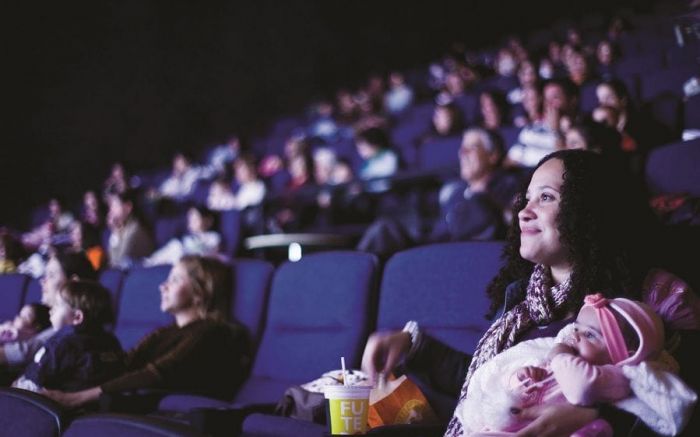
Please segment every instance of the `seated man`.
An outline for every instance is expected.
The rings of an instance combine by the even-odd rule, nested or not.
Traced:
[[[507,211],[520,186],[519,178],[513,174],[502,169],[500,165],[503,157],[503,150],[501,138],[481,128],[473,128],[465,131],[459,153],[460,171],[460,178],[443,186],[439,194],[440,214],[427,233],[418,231],[410,232],[405,225],[395,218],[384,218],[377,221],[368,228],[358,245],[358,249],[385,256],[417,244],[451,241],[470,240],[483,240],[503,238]]]

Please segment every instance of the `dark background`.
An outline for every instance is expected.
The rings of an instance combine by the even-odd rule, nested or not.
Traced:
[[[356,87],[369,73],[424,65],[441,55],[454,40],[472,47],[498,42],[503,35],[547,26],[560,16],[575,18],[594,11],[608,11],[639,2],[615,0],[574,2],[464,0],[459,2],[337,1],[194,1],[188,2],[143,0],[105,1],[24,1],[2,6],[2,29],[5,46],[2,73],[4,113],[2,137],[0,223],[23,227],[30,209],[56,194],[76,203],[83,190],[100,185],[113,161],[122,160],[131,171],[166,166],[175,150],[182,149],[196,153],[234,132],[252,133],[264,127],[264,122],[277,115],[302,109],[313,98],[329,95],[338,87]]]

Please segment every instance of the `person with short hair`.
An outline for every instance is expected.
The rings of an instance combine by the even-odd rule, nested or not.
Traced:
[[[83,252],[66,251],[54,253],[47,262],[45,272],[40,281],[41,287],[41,302],[45,305],[52,307],[59,292],[68,280],[75,279],[97,280],[97,273]],[[0,347],[0,365],[5,365],[12,371],[21,371],[30,361],[35,354],[57,331],[52,327],[48,327],[38,334],[28,339],[7,343]]]
[[[152,388],[192,393],[229,400],[247,376],[251,359],[250,343],[244,327],[237,323],[226,323],[224,319],[229,297],[225,293],[228,287],[230,270],[227,266],[213,259],[190,255],[185,255],[171,270],[167,280],[160,285],[161,311],[168,313],[174,317],[174,323],[151,332],[126,354],[124,372],[114,378],[77,392],[69,392],[58,390],[48,390],[43,393],[67,407],[77,407],[97,400],[102,393],[113,393]]]
[[[117,268],[127,268],[137,261],[153,252],[154,248],[154,242],[150,233],[144,225],[139,215],[136,194],[132,189],[121,193],[116,193],[110,196],[107,223],[110,230],[108,253],[110,266]]]
[[[121,346],[116,337],[105,329],[105,325],[112,322],[114,315],[109,292],[98,282],[90,281],[70,280],[60,290],[51,309],[51,323],[56,332],[36,354],[22,376],[13,383],[14,387],[39,392],[43,389],[56,389],[70,391],[81,390],[112,378],[121,372],[123,367]]]

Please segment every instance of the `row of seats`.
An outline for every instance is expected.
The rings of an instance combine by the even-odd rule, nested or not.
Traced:
[[[274,405],[288,387],[315,379],[328,370],[338,368],[341,355],[352,368],[358,368],[368,334],[374,330],[401,329],[408,314],[430,333],[453,347],[466,352],[472,351],[489,322],[484,316],[489,305],[484,292],[487,283],[500,266],[502,242],[463,242],[426,246],[399,253],[388,261],[381,276],[378,261],[373,255],[349,251],[327,252],[312,254],[295,263],[288,262],[276,269],[262,260],[235,260],[233,267],[235,276],[232,315],[249,328],[254,339],[259,339],[250,376],[233,400],[221,400],[183,394],[172,394],[160,400],[159,411],[189,413],[201,408],[249,408],[256,405]],[[130,347],[146,332],[169,321],[159,312],[157,285],[168,274],[165,267],[135,269],[125,274],[120,287],[113,288],[119,307],[115,331],[125,347]],[[455,399],[427,391],[428,398],[443,419],[448,418],[454,407]],[[109,271],[102,275],[103,284],[114,287],[119,272]]]
[[[91,414],[76,419],[68,424],[67,415],[53,402],[42,396],[22,390],[14,389],[0,389],[0,436],[28,436],[57,437],[62,435],[66,437],[92,437],[98,435],[105,437],[119,437],[123,436],[140,437],[196,437],[202,435],[190,427],[157,418],[133,416],[118,414]]]

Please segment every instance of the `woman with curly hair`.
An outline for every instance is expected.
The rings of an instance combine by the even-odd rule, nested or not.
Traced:
[[[587,294],[600,293],[609,298],[623,297],[648,301],[659,295],[658,289],[649,294],[648,289],[658,288],[658,281],[647,278],[652,263],[650,253],[655,244],[645,237],[653,234],[653,217],[643,201],[641,190],[635,191],[630,185],[634,179],[624,177],[599,154],[580,150],[564,150],[547,155],[537,166],[526,192],[518,199],[504,254],[506,263],[488,286],[493,324],[482,337],[473,355],[455,351],[420,330],[414,321],[408,322],[403,331],[376,333],[369,338],[363,357],[363,368],[372,376],[390,372],[402,357],[407,369],[428,375],[440,391],[459,396],[459,406],[464,399],[474,371],[499,353],[524,340],[552,335],[573,320]],[[521,431],[522,435],[554,436],[569,435],[598,416],[597,409],[570,405],[561,405],[532,413],[535,420]],[[461,424],[453,416],[445,436],[462,436]],[[688,293],[687,285],[673,277],[676,292]],[[698,329],[696,316],[690,326]]]

